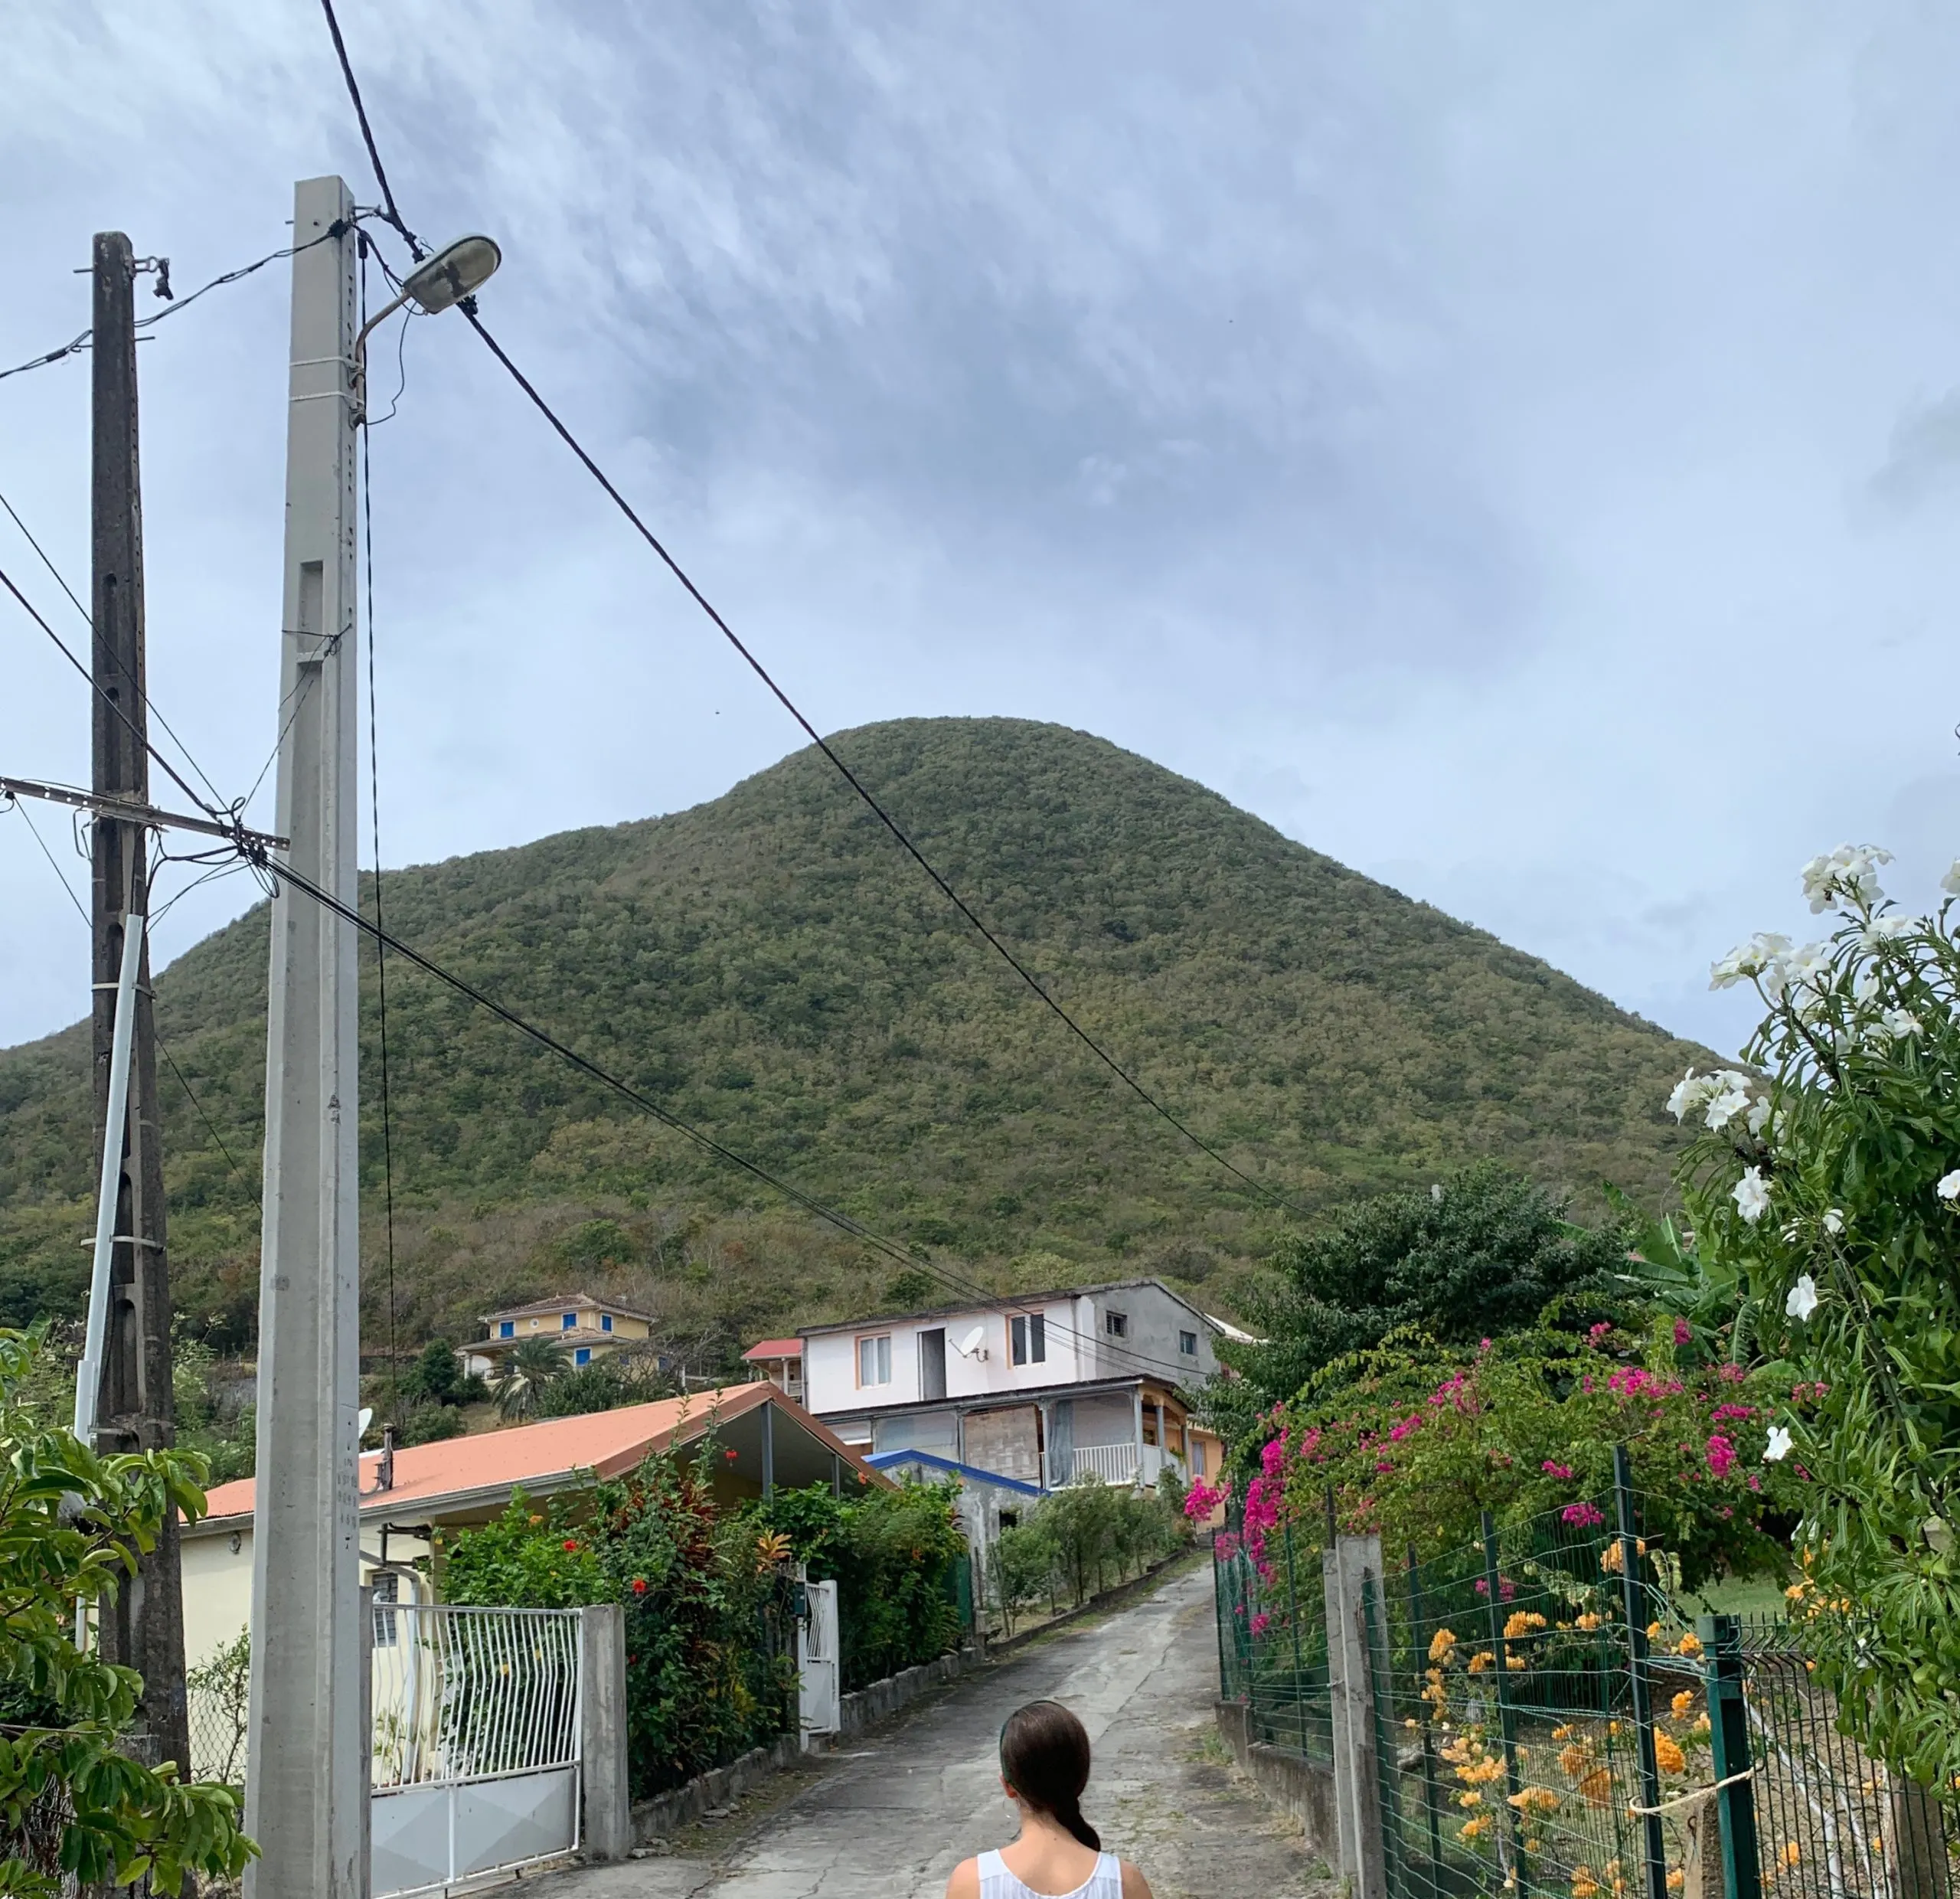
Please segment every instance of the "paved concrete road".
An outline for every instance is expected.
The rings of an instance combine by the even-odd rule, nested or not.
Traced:
[[[1083,1718],[1095,1744],[1096,1769],[1083,1806],[1109,1846],[1142,1866],[1159,1899],[1292,1899],[1331,1893],[1333,1883],[1287,1822],[1276,1818],[1231,1767],[1212,1735],[1217,1662],[1207,1569],[1200,1566],[1106,1620],[1045,1640],[881,1728],[857,1750],[824,1758],[759,1790],[733,1817],[677,1842],[671,1855],[523,1882],[543,1899],[937,1899],[958,1860],[1011,1837],[1012,1822],[995,1766],[998,1727],[1011,1708],[1039,1696],[1062,1699]]]

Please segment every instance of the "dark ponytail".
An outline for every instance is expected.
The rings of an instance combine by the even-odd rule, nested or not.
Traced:
[[[1100,1836],[1081,1814],[1080,1801],[1089,1776],[1092,1752],[1087,1733],[1075,1715],[1057,1701],[1044,1700],[1029,1703],[1011,1714],[1001,1728],[999,1752],[1001,1775],[1011,1789],[1028,1807],[1048,1814],[1086,1847],[1100,1852]]]

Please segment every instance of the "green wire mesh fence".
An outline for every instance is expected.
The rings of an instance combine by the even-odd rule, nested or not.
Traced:
[[[1391,1565],[1363,1597],[1373,1701],[1373,1769],[1390,1899],[1453,1899],[1470,1894],[1590,1899],[1960,1899],[1960,1849],[1952,1806],[1894,1779],[1845,1737],[1789,1623],[1689,1615],[1677,1564],[1640,1536],[1635,1499],[1623,1460],[1613,1494],[1512,1525],[1485,1521],[1481,1540],[1423,1562]],[[1321,1554],[1272,1531],[1256,1565],[1236,1534],[1221,1535],[1214,1557],[1223,1693],[1246,1707],[1250,1737],[1322,1764],[1333,1759]]]

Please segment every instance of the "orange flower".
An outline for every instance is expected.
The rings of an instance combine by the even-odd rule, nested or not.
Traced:
[[[1687,1765],[1686,1757],[1681,1748],[1672,1737],[1663,1733],[1657,1733],[1655,1737],[1655,1761],[1661,1772],[1670,1775],[1678,1775],[1685,1772]]]
[[[1675,1648],[1675,1652],[1684,1657],[1691,1658],[1700,1655],[1703,1652],[1703,1645],[1697,1635],[1690,1631],[1683,1635]]]
[[[1694,1695],[1691,1691],[1684,1690],[1677,1693],[1671,1699],[1671,1706],[1674,1716],[1677,1719],[1685,1719],[1694,1705]]]
[[[1429,1659],[1433,1663],[1444,1662],[1450,1654],[1457,1640],[1454,1633],[1447,1628],[1439,1628],[1436,1631],[1429,1649]]]

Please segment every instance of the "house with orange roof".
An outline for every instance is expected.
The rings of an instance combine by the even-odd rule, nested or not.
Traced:
[[[751,1367],[751,1378],[767,1379],[799,1404],[803,1401],[803,1341],[799,1337],[763,1339],[743,1353],[743,1361]]]
[[[888,1479],[771,1382],[759,1381],[394,1450],[360,1453],[358,1510],[362,1582],[374,1584],[377,1603],[436,1600],[431,1561],[436,1534],[478,1526],[501,1514],[518,1490],[535,1499],[561,1495],[631,1472],[652,1453],[714,1442],[714,1490],[724,1505],[817,1483],[890,1488]],[[182,1531],[181,1554],[187,1662],[194,1666],[234,1639],[250,1623],[255,1478],[214,1486],[205,1517]]]

